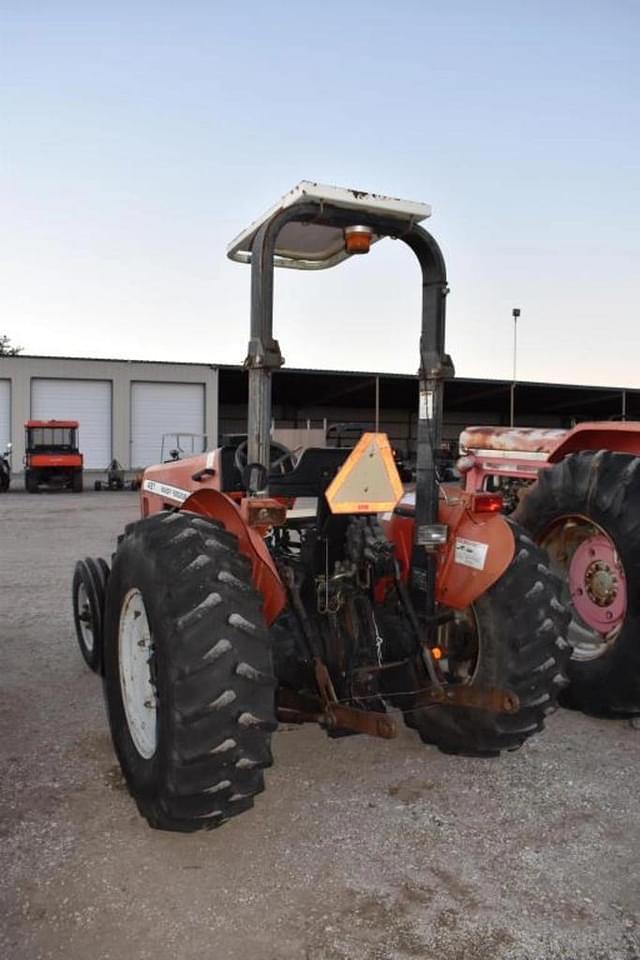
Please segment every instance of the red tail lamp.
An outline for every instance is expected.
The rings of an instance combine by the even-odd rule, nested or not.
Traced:
[[[369,252],[373,234],[372,230],[369,226],[356,225],[345,228],[345,249],[350,254],[365,254]]]
[[[501,494],[495,493],[476,493],[471,496],[470,508],[471,512],[478,513],[498,513],[502,511],[503,507],[503,498]]]

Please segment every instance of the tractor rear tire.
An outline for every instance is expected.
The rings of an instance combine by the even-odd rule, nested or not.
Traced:
[[[186,832],[213,828],[253,806],[253,797],[264,789],[263,769],[271,765],[270,735],[276,727],[275,689],[269,637],[262,611],[262,596],[252,587],[251,562],[239,552],[237,539],[218,522],[192,513],[163,511],[128,526],[114,556],[107,594],[105,625],[105,687],[111,735],[128,787],[141,813],[153,828]]]
[[[536,483],[522,500],[514,516],[528,531],[533,538],[549,550],[552,569],[562,578],[566,600],[573,615],[568,638],[575,644],[568,668],[569,686],[562,694],[561,703],[566,706],[599,716],[638,714],[640,708],[640,459],[632,455],[607,451],[585,451],[569,455],[562,461],[542,471]],[[608,643],[604,636],[602,644],[591,652],[581,641],[585,625],[579,616],[571,598],[569,565],[566,552],[555,549],[551,531],[567,523],[593,525],[594,532],[611,545],[616,563],[610,567],[605,563],[605,573],[610,583],[626,600],[618,613],[618,623]],[[599,597],[604,614],[612,598]],[[581,583],[573,583],[573,589],[581,590]]]
[[[81,493],[83,490],[83,475],[82,470],[78,470],[73,472],[71,483],[71,488],[73,493]]]
[[[404,706],[405,723],[416,730],[425,743],[433,744],[444,753],[481,757],[498,755],[501,751],[517,749],[529,737],[542,729],[545,717],[557,708],[558,694],[566,684],[565,670],[570,648],[566,636],[569,617],[565,607],[558,599],[559,587],[557,579],[546,566],[544,553],[514,524],[509,521],[516,541],[514,558],[502,577],[472,605],[472,613],[476,621],[479,645],[477,665],[471,681],[472,685],[510,691],[519,697],[520,706],[516,713],[495,713],[484,709],[458,706],[437,706],[414,710]]]

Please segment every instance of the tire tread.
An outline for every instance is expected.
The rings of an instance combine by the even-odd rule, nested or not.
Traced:
[[[159,708],[164,710],[160,729],[165,731],[166,743],[158,745],[157,773],[151,790],[141,786],[123,744],[122,718],[113,699],[121,695],[112,652],[107,680],[107,693],[112,734],[129,789],[149,824],[155,828],[185,832],[214,828],[253,805],[253,797],[264,790],[263,769],[271,765],[270,737],[275,727],[275,688],[269,639],[261,608],[262,599],[251,583],[251,564],[238,552],[238,540],[219,523],[187,512],[164,511],[127,526],[115,557],[110,584],[110,642],[114,643],[114,626],[120,614],[115,586],[132,563],[153,562],[167,634],[156,639],[164,670],[159,681]],[[249,663],[261,682],[237,668]],[[145,605],[156,601],[145,595]],[[246,723],[248,715],[258,722]]]

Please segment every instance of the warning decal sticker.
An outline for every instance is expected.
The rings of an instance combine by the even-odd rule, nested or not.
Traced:
[[[455,543],[455,562],[468,567],[479,570],[483,570],[485,566],[488,544],[461,538],[456,538]]]

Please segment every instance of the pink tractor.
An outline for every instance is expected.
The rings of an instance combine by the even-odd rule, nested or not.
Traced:
[[[597,715],[630,715],[640,713],[640,422],[592,422],[579,424],[571,430],[503,427],[469,427],[461,434],[459,467],[466,490],[500,493],[506,510],[548,553],[551,569],[563,580],[565,600],[570,604],[572,617],[568,635],[573,648],[569,670],[570,686],[562,693],[563,704]]]

